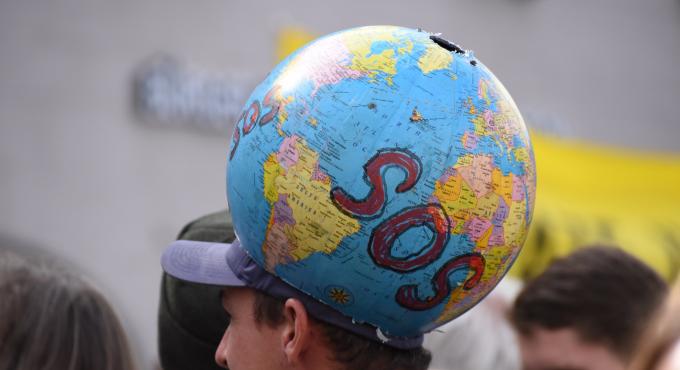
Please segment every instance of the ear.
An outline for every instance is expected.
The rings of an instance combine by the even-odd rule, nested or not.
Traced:
[[[310,346],[312,338],[312,331],[310,319],[306,310],[302,303],[298,299],[290,298],[286,300],[284,307],[284,327],[281,333],[282,348],[289,363],[299,363]]]

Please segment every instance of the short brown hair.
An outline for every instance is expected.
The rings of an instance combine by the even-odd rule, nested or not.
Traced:
[[[555,260],[542,274],[526,284],[515,301],[511,314],[511,320],[520,333],[528,335],[537,327],[553,330],[572,327],[584,340],[605,345],[624,360],[628,360],[642,331],[665,296],[667,286],[660,276],[648,266],[633,256],[617,248],[595,246],[581,249],[566,257]]]
[[[429,351],[421,347],[415,349],[405,350],[395,348],[367,339],[343,329],[312,319],[315,324],[321,327],[327,342],[336,362],[343,365],[345,370],[426,370],[431,360],[431,355]],[[284,301],[270,296],[259,291],[255,291],[254,313],[256,322],[272,327],[280,325],[283,321]]]

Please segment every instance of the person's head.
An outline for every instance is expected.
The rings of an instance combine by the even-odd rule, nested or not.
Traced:
[[[638,259],[617,248],[599,246],[583,248],[565,257],[556,260],[540,275],[526,284],[516,300],[510,318],[519,332],[522,357],[525,370],[554,369],[625,369],[643,329],[666,293],[666,284],[658,274]]]
[[[224,336],[217,358],[237,370],[244,368],[254,354],[241,349],[234,337],[246,339],[258,329],[283,330],[274,342],[263,341],[272,366],[308,368],[316,361],[330,361],[331,368],[347,368],[340,359],[347,358],[338,346],[361,347],[360,340],[383,350],[366,349],[376,353],[401,354],[427,360],[422,347],[423,335],[470,309],[495,286],[509,268],[522,245],[531,219],[535,190],[535,172],[531,144],[520,113],[502,84],[473,54],[436,35],[419,30],[388,26],[373,26],[340,31],[310,43],[277,66],[253,92],[235,126],[229,154],[227,193],[237,239],[233,244],[176,241],[163,253],[162,266],[167,273],[182,280],[233,287],[223,297],[227,310],[252,316],[252,305],[243,303],[257,300],[256,290],[283,302],[282,315],[290,325],[260,325],[249,319],[248,331],[238,331],[236,315]],[[335,339],[324,326],[353,334]],[[373,360],[369,368],[378,369],[380,360]],[[283,343],[301,344],[295,350]]]
[[[9,253],[0,253],[0,330],[0,369],[26,370],[39,369],[82,370],[96,369],[109,370],[129,370],[134,368],[125,334],[115,314],[103,296],[80,278],[46,262],[34,261]]]
[[[379,329],[367,324],[361,324],[296,289],[257,265],[240,246],[238,240],[231,244],[213,243],[181,240],[172,244],[163,256],[163,268],[170,274],[188,281],[196,281],[216,285],[218,281],[227,286],[222,292],[222,305],[229,317],[229,324],[215,353],[215,361],[221,366],[236,370],[261,369],[329,369],[348,370],[369,368],[377,370],[422,370],[427,368],[430,360],[430,353],[421,347],[423,337],[405,338],[381,338],[382,334]],[[207,260],[197,261],[196,256],[207,256]],[[226,268],[218,263],[219,259],[226,263]],[[218,257],[226,251],[226,256]]]
[[[218,286],[195,283],[179,279],[164,273],[161,285],[161,295],[158,320],[159,348],[159,355],[161,366],[164,370],[188,370],[196,368],[207,369],[219,366],[215,362],[224,363],[226,358],[224,350],[216,351],[229,322],[229,316],[221,305],[220,293],[223,288]],[[334,356],[329,356],[353,368],[365,369],[371,363],[388,365],[390,369],[414,369],[425,368],[428,360],[428,353],[420,349],[409,351],[399,351],[319,321],[312,317],[308,320],[319,333],[324,336]],[[178,240],[187,240],[226,243],[235,239],[230,214],[225,210],[200,217],[184,226],[178,236]],[[280,328],[284,320],[284,300],[275,298],[255,290],[255,321],[262,330],[262,323],[274,328]],[[226,294],[221,297],[225,299],[240,294]],[[215,361],[216,352],[220,354],[219,360]]]
[[[678,279],[666,300],[662,308],[646,331],[640,342],[639,348],[635,352],[634,358],[631,363],[630,370],[680,370],[680,279]]]
[[[250,288],[226,288],[223,297],[224,307],[231,317],[231,322],[215,355],[216,361],[224,366],[235,370],[262,369],[278,369],[295,368],[353,370],[369,369],[382,370],[426,370],[431,357],[428,351],[419,346],[412,349],[397,349],[363,337],[333,325],[325,323],[311,316],[301,301],[294,298],[279,299]]]

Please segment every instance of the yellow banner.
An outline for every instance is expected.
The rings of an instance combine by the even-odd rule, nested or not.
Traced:
[[[680,269],[680,155],[653,153],[603,147],[540,135],[533,133],[532,138],[535,151],[538,184],[534,218],[526,244],[510,273],[515,276],[526,278],[539,274],[554,257],[564,255],[581,246],[593,244],[617,245],[645,261],[668,279],[674,278]]]
[[[315,39],[314,35],[301,27],[295,26],[288,26],[283,28],[277,33],[276,50],[276,63],[281,61],[296,50]]]

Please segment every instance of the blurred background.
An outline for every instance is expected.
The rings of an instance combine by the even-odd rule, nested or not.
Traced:
[[[225,207],[225,163],[231,127],[250,91],[284,55],[313,37],[359,25],[392,24],[434,31],[474,52],[504,83],[523,113],[535,143],[538,168],[538,194],[534,222],[527,244],[511,273],[520,277],[534,276],[552,258],[586,243],[618,244],[640,256],[670,279],[680,270],[680,47],[680,0],[548,1],[544,0],[434,1],[387,0],[326,2],[291,0],[285,2],[140,0],[98,1],[68,0],[36,1],[2,0],[0,4],[0,238],[4,246],[42,250],[61,256],[91,276],[120,312],[142,369],[156,363],[156,322],[161,252],[188,220]]]

